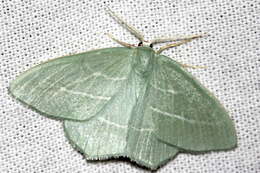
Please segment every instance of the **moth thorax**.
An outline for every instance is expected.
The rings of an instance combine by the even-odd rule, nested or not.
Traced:
[[[135,56],[133,59],[134,63],[133,62],[133,67],[135,71],[136,72],[141,75],[146,75],[147,71],[149,71],[152,67],[152,62],[154,58],[154,52],[151,48],[147,47],[139,47],[135,49],[137,50],[136,51]]]

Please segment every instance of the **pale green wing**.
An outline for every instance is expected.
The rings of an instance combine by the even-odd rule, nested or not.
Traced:
[[[150,168],[151,169],[156,169],[164,164],[177,155],[179,149],[172,145],[166,143],[158,139],[155,134],[155,130],[156,130],[152,115],[152,110],[147,106],[151,104],[148,96],[150,91],[147,83],[142,89],[138,98],[138,100],[133,109],[129,123],[129,127],[127,137],[127,141],[128,141],[126,149],[127,156],[132,160],[133,160],[140,164]],[[147,80],[149,82],[149,76]]]
[[[186,150],[199,151],[229,149],[236,146],[236,135],[234,125],[226,111],[216,98],[176,62],[165,56],[159,55],[158,54],[157,59],[150,83],[151,87],[150,96],[151,103],[150,108],[153,112],[153,118],[157,128],[156,132],[157,138],[165,142]]]
[[[145,81],[133,72],[129,76],[116,96],[112,98],[110,102],[97,114],[89,120],[83,121],[73,121],[65,120],[64,127],[65,132],[72,145],[82,152],[88,160],[96,160],[107,159],[113,157],[127,157],[136,162],[151,169],[155,169],[166,162],[177,154],[178,149],[163,142],[157,139],[153,132],[154,130],[152,116],[148,111],[144,118],[143,110],[144,106],[143,105],[145,99],[143,90],[147,85],[147,81]]]
[[[79,120],[85,120],[96,114],[113,97],[127,77],[129,73],[131,65],[131,58],[133,50],[129,48],[106,48],[75,55],[58,58],[39,65],[27,71],[21,75],[11,83],[10,91],[15,97],[37,110],[44,113],[49,116],[59,118]]]

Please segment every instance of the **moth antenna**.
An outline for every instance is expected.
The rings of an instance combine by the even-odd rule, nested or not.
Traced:
[[[120,24],[124,27],[129,31],[136,37],[141,41],[143,42],[144,41],[144,37],[142,33],[141,35],[141,32],[140,32],[135,28],[129,24],[125,22],[122,18],[117,15],[108,7],[106,7],[107,12]]]

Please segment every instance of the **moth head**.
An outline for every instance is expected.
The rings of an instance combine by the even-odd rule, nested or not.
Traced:
[[[138,47],[148,47],[153,48],[153,43],[152,43],[148,41],[141,41],[138,43]]]

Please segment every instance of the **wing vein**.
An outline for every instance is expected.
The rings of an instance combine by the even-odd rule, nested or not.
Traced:
[[[77,91],[72,90],[68,89],[65,87],[61,87],[61,91],[66,91],[64,92],[70,93],[76,95],[80,95],[88,97],[93,99],[106,100],[110,100],[111,98],[112,97],[100,96],[94,95],[89,93]]]

